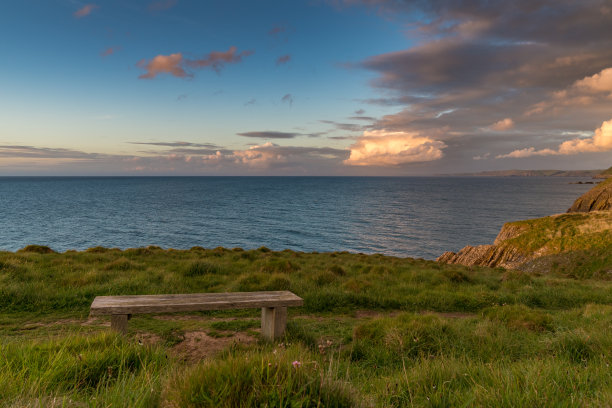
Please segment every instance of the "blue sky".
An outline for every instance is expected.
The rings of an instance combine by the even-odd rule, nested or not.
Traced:
[[[189,1],[185,0],[133,1],[14,0],[0,3],[0,56],[0,175],[27,174],[384,174],[403,175],[524,167],[590,168],[610,166],[612,132],[611,87],[607,81],[612,75],[612,60],[606,48],[605,2],[587,1],[585,7],[603,9],[578,21],[572,34],[581,36],[584,46],[558,47],[563,37],[534,29],[539,23],[531,7],[528,16],[511,16],[500,1],[497,9],[457,9],[442,1],[434,9],[419,1]],[[564,2],[555,11],[543,0],[534,6],[542,22],[549,15],[580,14]],[[565,70],[555,83],[528,68],[536,52],[547,60],[534,62],[544,70]],[[508,43],[521,65],[511,67],[501,58]],[[542,44],[546,51],[533,51],[533,44]],[[500,21],[515,21],[505,28]]]

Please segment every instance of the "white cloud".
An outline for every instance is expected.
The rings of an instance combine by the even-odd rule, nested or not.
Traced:
[[[495,156],[498,158],[522,158],[534,156],[561,155],[569,155],[590,152],[603,152],[612,150],[612,119],[602,123],[600,127],[596,129],[592,137],[582,138],[577,138],[563,142],[557,150],[551,149],[545,149],[537,150],[533,147],[516,150],[508,154]]]
[[[508,130],[514,127],[515,123],[514,122],[511,118],[505,118],[493,124],[489,127],[492,130],[499,131],[503,131]]]
[[[408,163],[434,161],[443,157],[442,149],[446,147],[445,143],[414,133],[383,130],[377,130],[373,131],[365,131],[350,148],[350,157],[343,162],[348,165],[365,166],[395,166]]]

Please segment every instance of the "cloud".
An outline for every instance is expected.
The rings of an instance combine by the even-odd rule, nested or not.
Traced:
[[[50,174],[158,174],[217,174],[221,175],[240,174],[277,174],[281,171],[285,174],[328,174],[341,168],[341,162],[349,156],[347,150],[322,147],[280,146],[269,142],[241,150],[215,149],[202,148],[208,144],[181,142],[133,142],[137,144],[172,147],[168,150],[143,152],[147,155],[125,155],[90,153],[70,149],[12,145],[0,145],[0,171],[10,174],[27,174],[31,172]]]
[[[142,60],[137,63],[137,66],[147,71],[139,76],[140,79],[153,79],[158,75],[163,73],[172,75],[179,78],[189,78],[193,77],[193,73],[187,71],[185,68],[199,69],[210,68],[219,73],[226,64],[233,64],[241,62],[243,57],[251,55],[254,51],[243,51],[238,53],[236,47],[232,46],[225,52],[213,51],[203,58],[197,59],[188,59],[184,58],[182,53],[176,53],[168,55],[159,55],[155,57],[150,61]]]
[[[95,9],[99,8],[99,6],[95,4],[87,4],[72,14],[76,18],[82,18],[91,14]]]
[[[604,101],[612,101],[612,68],[606,68],[597,73],[575,81],[571,86],[563,90],[553,92],[551,97],[532,106],[526,113],[527,116],[544,113],[550,110],[558,110],[562,108],[583,107],[588,107],[600,104]]]
[[[281,102],[286,103],[288,103],[291,107],[293,103],[293,96],[290,94],[286,94],[281,98]]]
[[[285,167],[289,164],[298,165],[302,165],[307,163],[326,162],[337,162],[345,158],[348,152],[344,150],[324,147],[323,148],[311,147],[283,146],[279,146],[270,142],[260,145],[255,145],[246,150],[238,151],[234,151],[228,158],[238,164],[242,164],[249,167],[258,168]]]
[[[287,55],[289,54],[281,56],[276,60],[276,65],[279,66],[288,63],[291,59],[291,55]]]
[[[402,132],[395,132],[384,130],[365,131],[363,136],[359,137],[356,143],[350,147],[350,156],[343,164],[361,166],[396,166],[409,163],[433,161],[443,157],[442,149],[447,147],[445,143],[423,136],[417,134]]]
[[[183,68],[183,57],[181,52],[169,55],[158,55],[148,62],[144,60],[138,62],[137,66],[147,71],[138,77],[140,79],[154,79],[158,74],[167,73],[180,78],[192,77],[192,75],[187,73]]]
[[[151,12],[156,12],[165,10],[175,7],[178,2],[178,0],[161,0],[159,1],[155,1],[151,3],[147,6],[147,9]]]
[[[347,131],[361,131],[368,127],[357,124],[345,123],[341,123],[329,120],[320,120],[319,122],[332,125],[337,129]]]
[[[226,52],[215,51],[211,52],[204,58],[192,60],[186,60],[186,65],[192,68],[201,69],[209,67],[218,72],[223,68],[225,64],[232,64],[241,62],[243,57],[249,56],[253,54],[253,51],[247,50],[237,53],[237,47],[231,46]]]
[[[489,127],[491,130],[498,131],[503,131],[508,130],[513,128],[515,124],[513,120],[510,118],[506,118],[496,122]]]
[[[147,145],[165,147],[203,147],[213,149],[217,149],[220,147],[211,143],[198,143],[179,141],[173,142],[127,142],[130,144],[143,145]]]
[[[612,119],[604,121],[600,127],[596,129],[592,137],[571,139],[560,144],[557,150],[547,148],[538,150],[532,147],[515,150],[510,153],[496,156],[496,158],[524,158],[534,156],[565,155],[571,155],[581,153],[604,152],[612,150]]]
[[[373,8],[385,17],[404,24],[411,45],[345,65],[350,69],[363,69],[375,74],[369,84],[378,95],[360,101],[397,110],[373,122],[370,128],[424,135],[447,144],[445,159],[434,166],[470,166],[473,157],[489,152],[492,158],[512,151],[517,144],[535,147],[534,151],[561,144],[564,132],[592,129],[610,117],[612,109],[612,94],[609,90],[612,73],[612,7],[608,0],[561,1],[543,0],[490,1],[420,0],[336,0],[346,7],[358,5]],[[526,115],[526,111],[551,98],[554,103],[539,114]],[[563,165],[577,160],[556,158]],[[541,165],[542,160],[533,160],[534,167]]]
[[[251,98],[251,99],[245,102],[244,105],[245,106],[255,105],[257,101],[256,100],[255,98]]]
[[[367,121],[372,122],[376,120],[376,118],[375,117],[367,116],[353,116],[348,118],[348,119],[355,120]]]
[[[108,47],[100,53],[101,58],[102,57],[106,57],[112,55],[121,49],[120,47]]]
[[[274,139],[290,139],[303,135],[300,133],[295,133],[272,131],[255,131],[249,132],[238,133],[239,136],[247,137],[251,138]]]
[[[363,109],[358,109],[360,110],[356,110],[354,113],[359,116],[363,115],[366,111]]]

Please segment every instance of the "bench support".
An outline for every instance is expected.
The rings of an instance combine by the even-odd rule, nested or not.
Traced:
[[[286,328],[287,316],[287,307],[262,307],[262,314],[261,329],[263,337],[267,340],[272,341],[282,336]]]
[[[111,329],[115,330],[121,334],[125,334],[127,333],[127,329],[128,321],[131,317],[131,314],[114,314],[112,315],[111,316]]]

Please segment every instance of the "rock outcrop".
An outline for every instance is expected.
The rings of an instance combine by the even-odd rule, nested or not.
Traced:
[[[456,253],[447,251],[437,259],[438,262],[471,266],[503,267],[510,269],[517,269],[533,272],[546,272],[555,268],[564,270],[569,273],[576,268],[572,261],[580,265],[591,265],[589,273],[612,274],[612,176],[595,187],[578,199],[567,213],[536,219],[506,223],[502,228],[492,245],[467,246]]]
[[[572,206],[568,209],[568,213],[580,212],[603,211],[612,210],[612,176],[603,181],[577,199]]]

